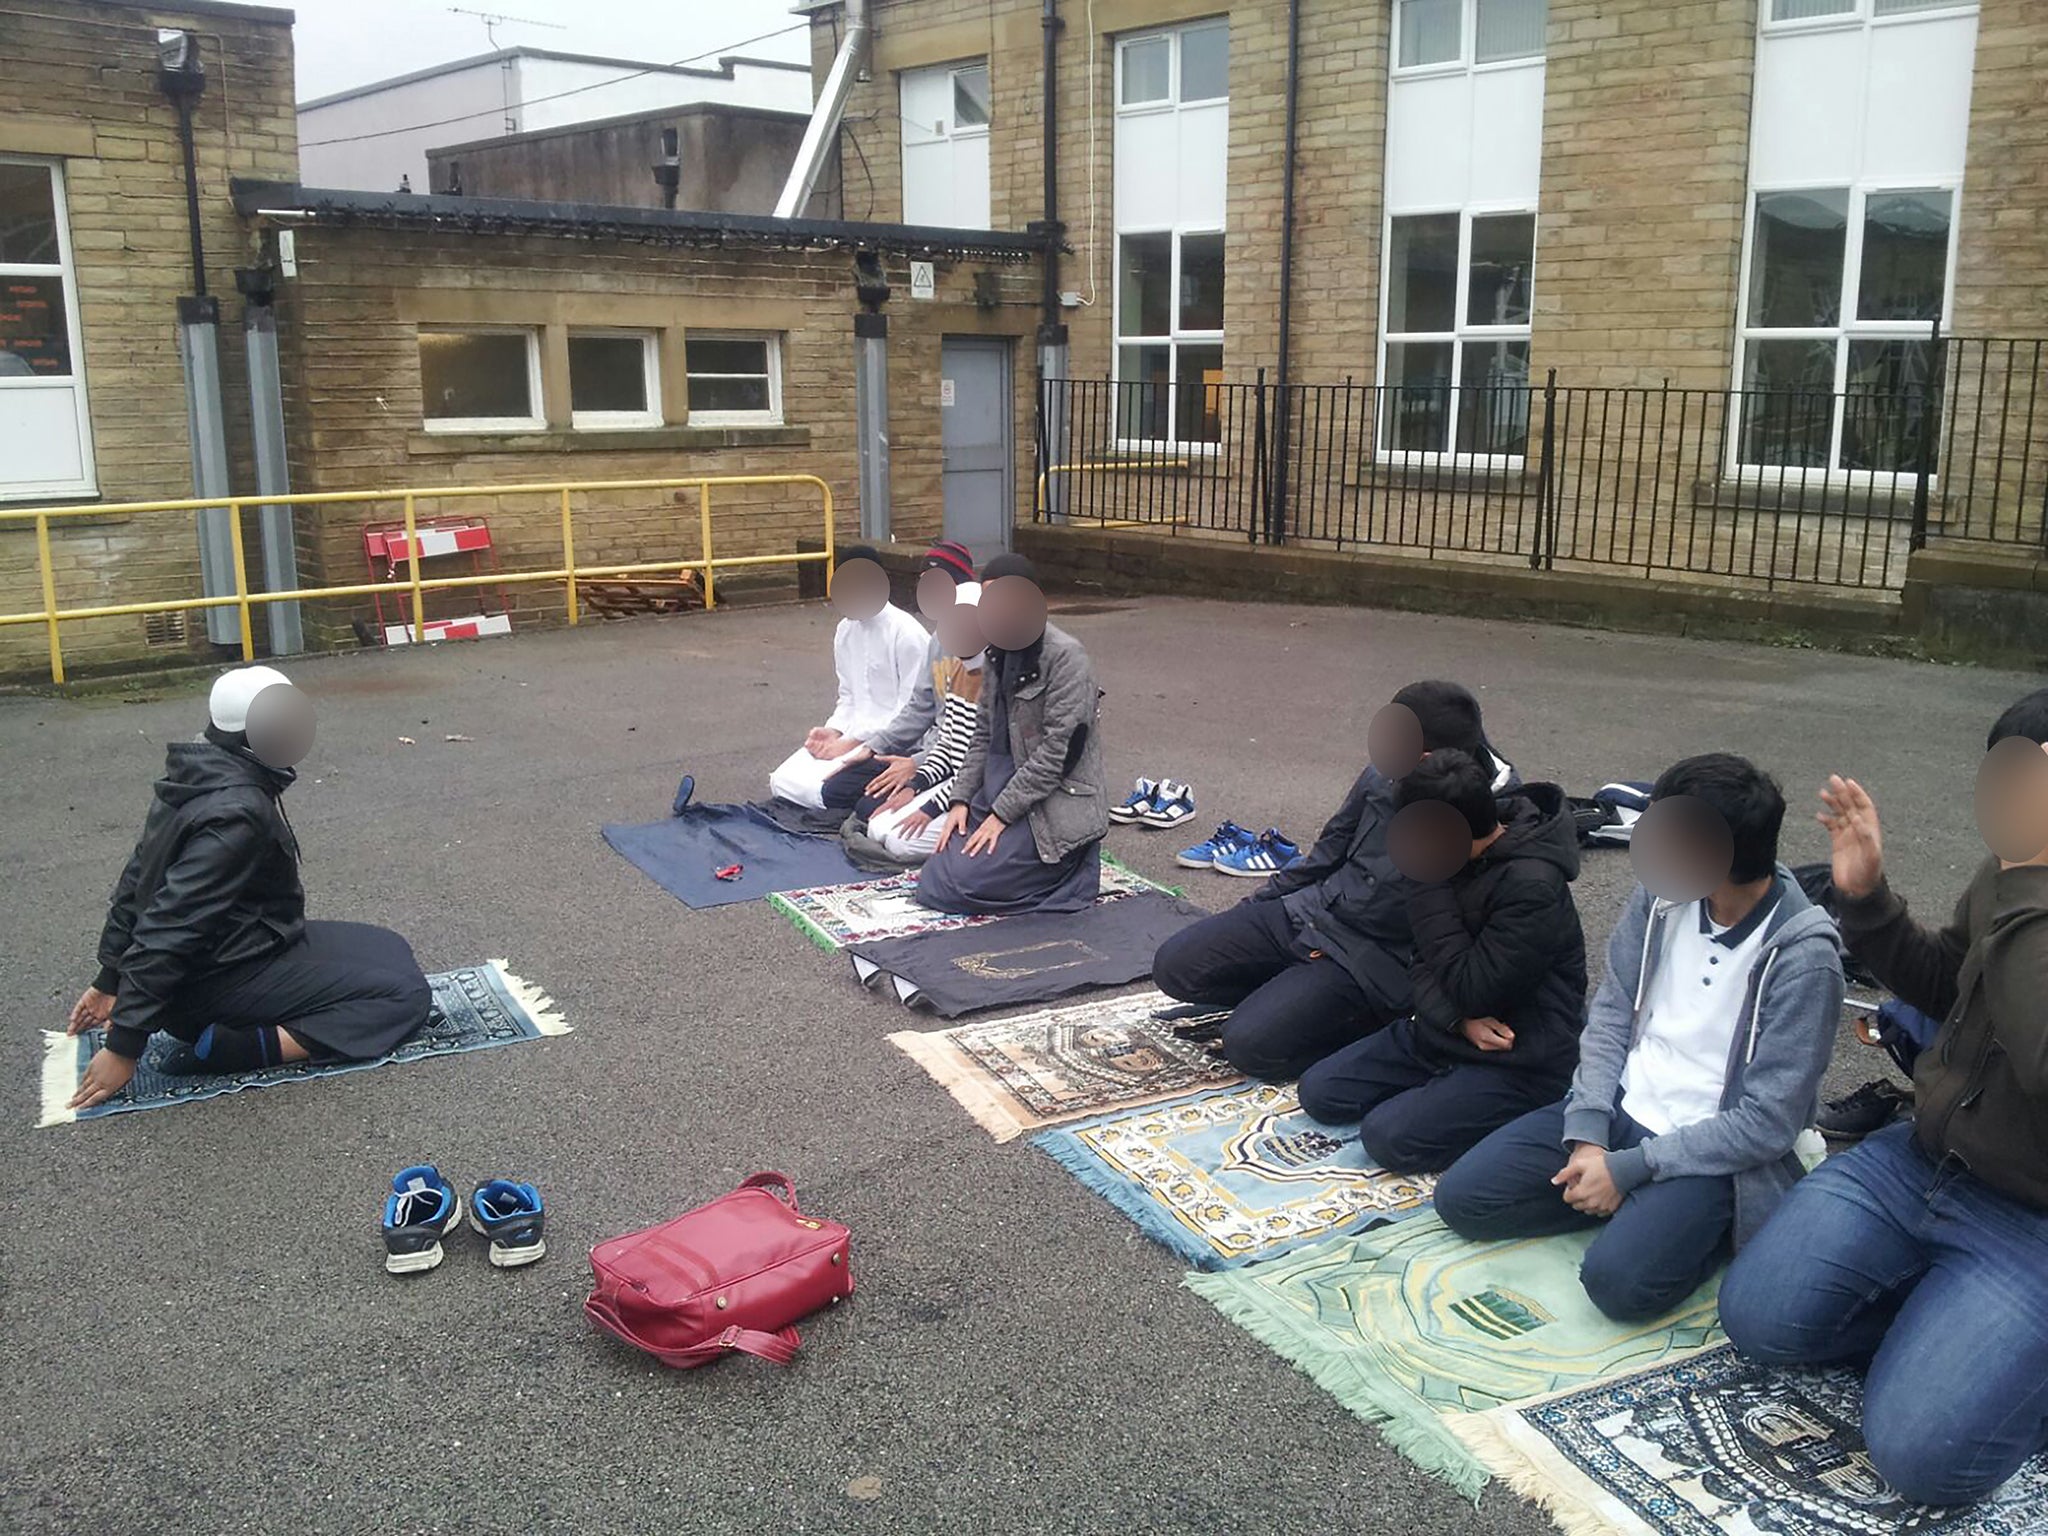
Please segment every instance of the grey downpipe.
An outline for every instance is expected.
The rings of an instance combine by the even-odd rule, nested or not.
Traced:
[[[773,216],[783,219],[798,218],[811,199],[824,164],[826,153],[838,129],[856,77],[865,63],[870,33],[867,0],[846,0],[847,30],[820,93]]]
[[[1267,542],[1274,544],[1284,543],[1288,535],[1292,420],[1291,381],[1291,340],[1299,89],[1300,35],[1300,0],[1290,0],[1288,11],[1288,37],[1285,82],[1285,120],[1283,158],[1283,203],[1281,228],[1275,449],[1273,493],[1268,512]]]

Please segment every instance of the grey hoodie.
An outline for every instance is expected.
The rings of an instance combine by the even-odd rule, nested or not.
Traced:
[[[1734,1242],[1739,1250],[1803,1171],[1792,1147],[1817,1110],[1820,1083],[1831,1058],[1844,994],[1840,941],[1832,920],[1806,898],[1795,879],[1780,867],[1780,894],[1741,1005],[1741,1024],[1735,1032],[1719,1114],[1608,1155],[1609,1173],[1623,1193],[1653,1180],[1699,1175],[1732,1177],[1735,1185]],[[1667,920],[1676,907],[1638,887],[1609,941],[1607,975],[1589,1007],[1577,1071],[1565,1104],[1564,1142],[1609,1146],[1621,1077],[1644,1024],[1641,1007],[1662,957]]]

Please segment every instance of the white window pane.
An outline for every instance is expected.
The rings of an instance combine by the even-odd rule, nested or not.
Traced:
[[[1392,221],[1388,274],[1389,291],[1387,328],[1390,334],[1448,332],[1454,329],[1458,273],[1459,217],[1456,213],[1397,218]]]
[[[1181,77],[1180,100],[1186,102],[1226,98],[1228,94],[1228,26],[1215,25],[1192,28],[1181,33]]]
[[[537,415],[530,387],[528,336],[515,333],[425,332],[419,338],[424,415],[428,420],[495,419],[531,419]]]
[[[1121,47],[1122,77],[1120,103],[1127,105],[1166,101],[1169,96],[1171,52],[1171,37],[1157,36],[1126,43]]]
[[[1825,190],[1760,194],[1757,198],[1746,321],[1752,327],[1789,328],[1831,327],[1839,323],[1848,200],[1847,190]]]
[[[1178,329],[1182,331],[1221,331],[1224,327],[1224,236],[1219,234],[1181,236],[1180,248],[1181,260]]]
[[[1478,0],[1475,34],[1475,62],[1483,63],[1522,58],[1535,58],[1544,56],[1547,18],[1547,0]]]
[[[1945,289],[1950,225],[1951,193],[1943,189],[1869,193],[1866,202],[1857,312],[1861,320],[1930,321],[1940,316]]]
[[[768,343],[765,339],[692,337],[687,342],[687,365],[690,373],[721,374],[768,374]]]
[[[60,260],[52,174],[46,166],[0,163],[0,263],[56,265]]]
[[[1466,321],[1469,326],[1528,325],[1531,318],[1531,285],[1535,218],[1533,214],[1475,217],[1472,221]]]
[[[956,128],[987,126],[990,122],[990,75],[986,67],[958,71],[953,77],[954,93],[953,121]]]
[[[1882,16],[1904,14],[1928,10],[1954,8],[1964,0],[1875,0],[1875,15]]]
[[[1849,14],[1855,9],[1855,0],[1771,0],[1771,20],[1776,21],[1790,21]]]
[[[1463,0],[1398,0],[1399,46],[1398,65],[1405,68],[1456,61],[1461,57],[1460,30]]]
[[[692,414],[735,413],[766,413],[772,408],[769,381],[765,378],[721,377],[707,378],[693,375],[688,379],[688,403]]]
[[[1221,345],[1184,345],[1179,348],[1175,414],[1175,439],[1182,442],[1217,442],[1221,440],[1223,353]]]
[[[56,276],[0,275],[0,377],[68,377],[73,373],[63,279]]]
[[[1381,430],[1382,447],[1398,451],[1442,452],[1446,446],[1450,403],[1453,344],[1448,342],[1409,343],[1389,342],[1386,348],[1386,369],[1382,393],[1383,415]]]
[[[645,414],[652,410],[647,393],[646,343],[639,337],[570,335],[568,349],[572,411]]]
[[[1741,462],[1790,467],[1824,467],[1828,461],[1834,409],[1834,377],[1837,343],[1833,340],[1750,340],[1745,351]]]
[[[1121,236],[1119,243],[1119,334],[1126,336],[1165,336],[1171,334],[1173,310],[1172,263],[1173,237],[1167,233]]]
[[[1116,392],[1117,431],[1126,439],[1166,440],[1171,391],[1172,347],[1165,345],[1119,347]]]
[[[1530,406],[1529,373],[1529,341],[1485,341],[1464,344],[1457,407],[1457,452],[1485,455],[1522,455],[1526,452]]]

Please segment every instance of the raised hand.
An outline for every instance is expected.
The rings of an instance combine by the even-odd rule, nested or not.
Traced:
[[[1820,792],[1821,810],[1816,818],[1830,835],[1833,885],[1840,894],[1853,898],[1869,896],[1883,881],[1882,835],[1878,812],[1870,795],[1857,781],[1834,774]]]

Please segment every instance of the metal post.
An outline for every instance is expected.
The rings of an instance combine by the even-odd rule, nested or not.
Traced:
[[[1556,385],[1556,370],[1552,368],[1547,371],[1544,393],[1544,423],[1542,431],[1537,500],[1538,520],[1531,556],[1532,569],[1554,567],[1555,533],[1553,510],[1556,488],[1554,472]]]
[[[858,456],[860,528],[864,540],[887,541],[890,537],[889,413],[888,409],[887,316],[877,313],[864,313],[854,316],[856,359],[856,425]]]
[[[712,546],[711,490],[709,484],[700,482],[699,487],[700,534],[702,558],[704,562],[703,579],[705,606],[707,611],[716,607]]]
[[[65,680],[61,651],[60,630],[56,600],[48,515],[40,513],[35,520],[44,611],[46,619],[52,681],[61,685]]]
[[[230,503],[227,509],[231,543],[238,636],[242,659],[246,662],[254,659],[253,631],[246,577],[240,503]]]
[[[571,490],[565,486],[561,493],[561,519],[564,568],[566,572],[566,619],[573,627],[580,622],[577,575],[574,545]]]
[[[403,498],[405,532],[410,565],[410,578],[413,615],[413,643],[424,643],[423,591],[421,569],[421,551],[417,525],[415,496],[409,492]]]
[[[1945,373],[1945,344],[1938,317],[1930,326],[1931,359],[1930,376],[1931,391],[1924,391],[1920,403],[1916,474],[1908,549],[1917,551],[1925,547],[1928,535],[1931,480],[1934,468],[1934,412],[1946,408]]]
[[[211,296],[189,296],[178,299],[178,340],[185,381],[194,499],[226,498],[230,490],[218,350],[219,305]],[[208,507],[196,513],[203,596],[222,597],[234,592],[233,549],[226,507]],[[208,639],[217,644],[234,644],[239,637],[234,612],[224,607],[207,609]]]
[[[1061,462],[1069,437],[1068,372],[1071,360],[1066,326],[1059,326],[1055,340],[1042,331],[1038,353],[1041,388],[1040,424],[1041,452],[1041,476]],[[1067,478],[1053,473],[1045,480],[1044,505],[1046,520],[1055,524],[1067,521]]]
[[[1253,464],[1253,516],[1248,542],[1257,543],[1264,537],[1270,542],[1270,530],[1268,523],[1270,508],[1267,479],[1266,394],[1266,371],[1262,366],[1256,372]]]
[[[249,292],[244,311],[244,336],[252,409],[252,428],[257,490],[264,495],[288,495],[290,489],[275,311],[267,288]],[[286,505],[263,505],[258,511],[265,589],[272,592],[298,589],[299,582],[292,508]],[[304,650],[300,605],[293,601],[265,605],[270,653],[276,657]]]

